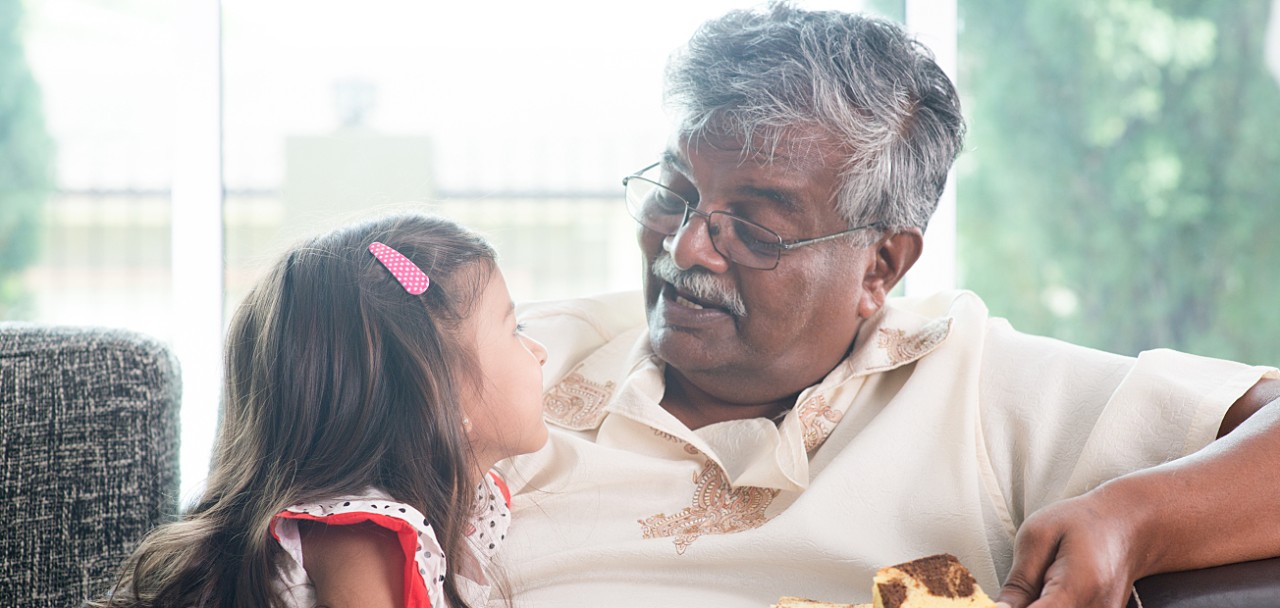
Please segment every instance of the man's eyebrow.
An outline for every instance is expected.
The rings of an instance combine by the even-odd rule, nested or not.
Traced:
[[[742,185],[737,188],[738,191],[748,196],[752,196],[767,199],[780,205],[788,213],[798,213],[803,211],[803,206],[797,196],[792,192],[785,190],[747,185]]]
[[[782,207],[784,212],[790,214],[803,212],[804,208],[798,196],[793,192],[781,189],[746,185],[737,187],[739,193],[745,196],[765,199],[775,203]],[[668,149],[663,152],[661,159],[662,163],[686,175],[691,172],[686,161],[675,151]]]

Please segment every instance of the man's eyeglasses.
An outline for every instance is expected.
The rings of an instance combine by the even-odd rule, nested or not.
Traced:
[[[706,220],[713,247],[720,255],[733,262],[753,269],[772,270],[778,266],[781,252],[834,239],[877,226],[874,222],[829,235],[806,239],[784,241],[778,233],[751,221],[721,210],[702,212],[681,196],[656,180],[655,168],[661,163],[656,163],[622,179],[629,215],[646,228],[667,236],[674,236],[695,214]]]

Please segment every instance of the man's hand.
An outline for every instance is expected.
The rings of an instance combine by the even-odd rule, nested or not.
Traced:
[[[1096,491],[1079,497],[1057,503],[1032,514],[1017,533],[1012,571],[996,599],[1014,608],[1073,608],[1081,606],[1120,608],[1125,605],[1135,578],[1128,558],[1131,552],[1129,514],[1117,512],[1116,503],[1108,504],[1104,495]]]

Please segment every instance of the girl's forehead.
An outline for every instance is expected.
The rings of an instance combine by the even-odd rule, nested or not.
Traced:
[[[495,265],[481,294],[481,303],[480,308],[488,314],[500,314],[504,316],[512,310],[514,305],[502,271]]]

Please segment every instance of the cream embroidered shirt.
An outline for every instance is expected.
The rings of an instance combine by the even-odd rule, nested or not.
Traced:
[[[1180,457],[1210,443],[1228,406],[1261,378],[1277,371],[1159,349],[1128,358],[1016,332],[970,292],[947,292],[925,299],[894,299],[861,327],[852,354],[817,385],[806,389],[780,423],[765,419],[732,420],[691,431],[661,407],[664,365],[650,350],[640,297],[635,293],[523,306],[519,314],[529,333],[547,346],[545,408],[553,432],[545,449],[500,465],[512,491],[514,524],[500,559],[519,607],[627,606],[699,606],[763,608],[786,594],[840,602],[867,602],[876,568],[944,551],[957,555],[987,590],[994,591],[1010,567],[1014,532],[1027,515],[1054,501],[1079,494],[1119,475]]]

